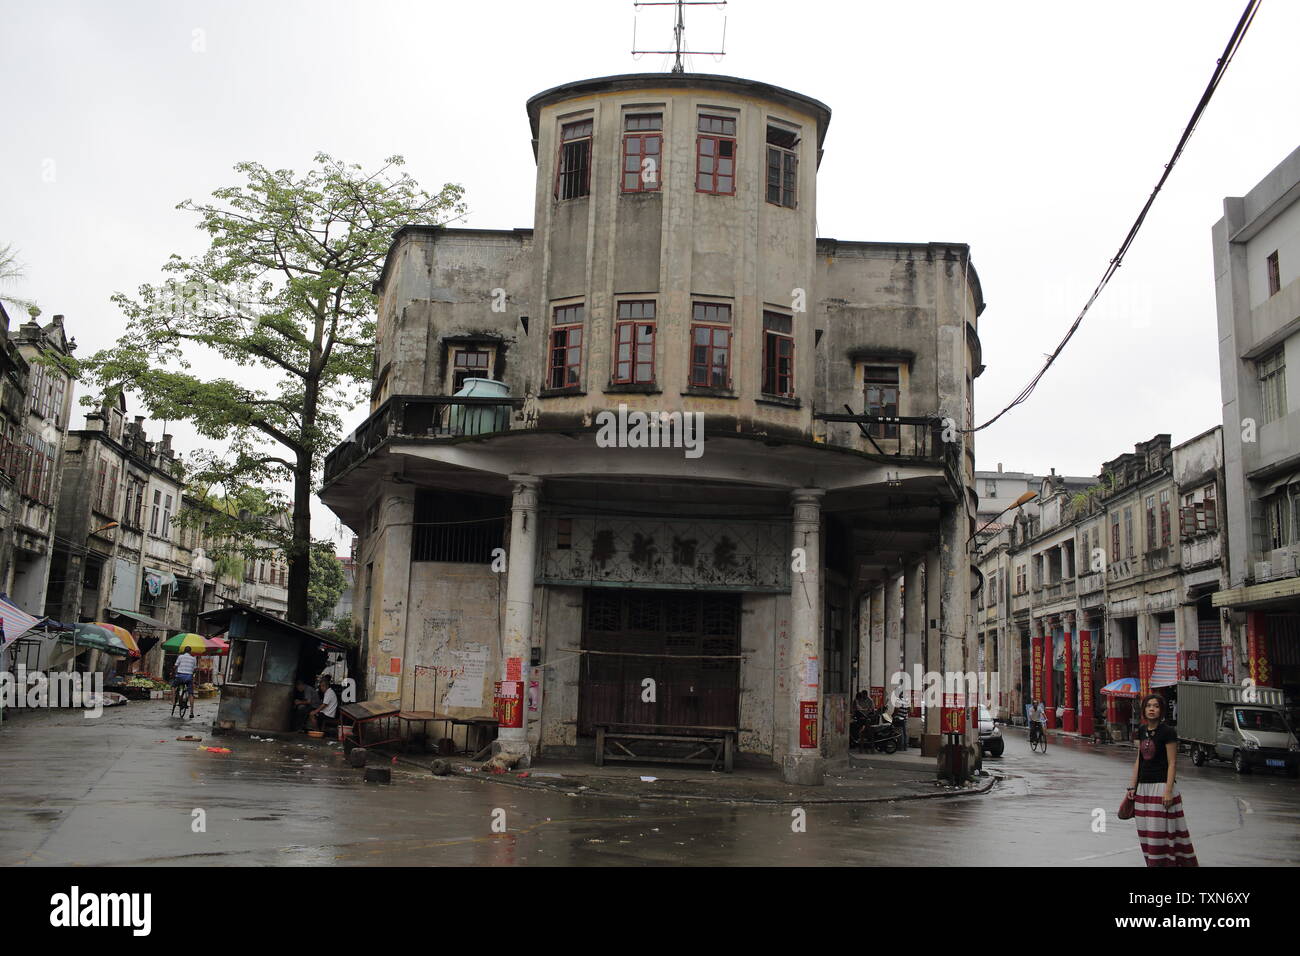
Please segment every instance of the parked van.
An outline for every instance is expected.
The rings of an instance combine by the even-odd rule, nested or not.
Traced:
[[[1238,774],[1249,773],[1255,767],[1285,770],[1290,777],[1300,776],[1300,745],[1284,714],[1283,695],[1279,689],[1206,682],[1180,681],[1177,686],[1178,714],[1177,729],[1180,741],[1188,745],[1193,764],[1200,767],[1209,759],[1230,761]]]

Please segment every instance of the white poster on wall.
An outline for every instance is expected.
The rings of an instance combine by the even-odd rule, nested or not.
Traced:
[[[464,649],[451,651],[451,655],[454,663],[455,671],[451,684],[444,698],[444,707],[482,708],[483,704],[483,690],[489,656],[489,650],[486,644],[467,644]]]

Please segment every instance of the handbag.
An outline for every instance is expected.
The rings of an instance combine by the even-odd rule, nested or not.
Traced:
[[[1126,793],[1117,812],[1117,817],[1121,820],[1127,820],[1135,817],[1135,800]]]

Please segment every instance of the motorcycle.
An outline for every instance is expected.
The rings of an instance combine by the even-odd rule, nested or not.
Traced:
[[[860,749],[873,749],[888,754],[896,752],[899,748],[906,725],[906,708],[897,708],[889,713],[875,707],[872,701],[859,695],[854,705],[854,711],[850,726],[850,746]]]

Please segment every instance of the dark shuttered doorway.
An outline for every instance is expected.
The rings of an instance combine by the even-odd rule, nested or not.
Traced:
[[[738,726],[739,707],[740,602],[738,594],[639,590],[587,589],[585,599],[582,660],[580,667],[579,734],[593,736],[595,723],[643,724],[677,728]],[[644,679],[655,680],[655,702],[643,701]]]

